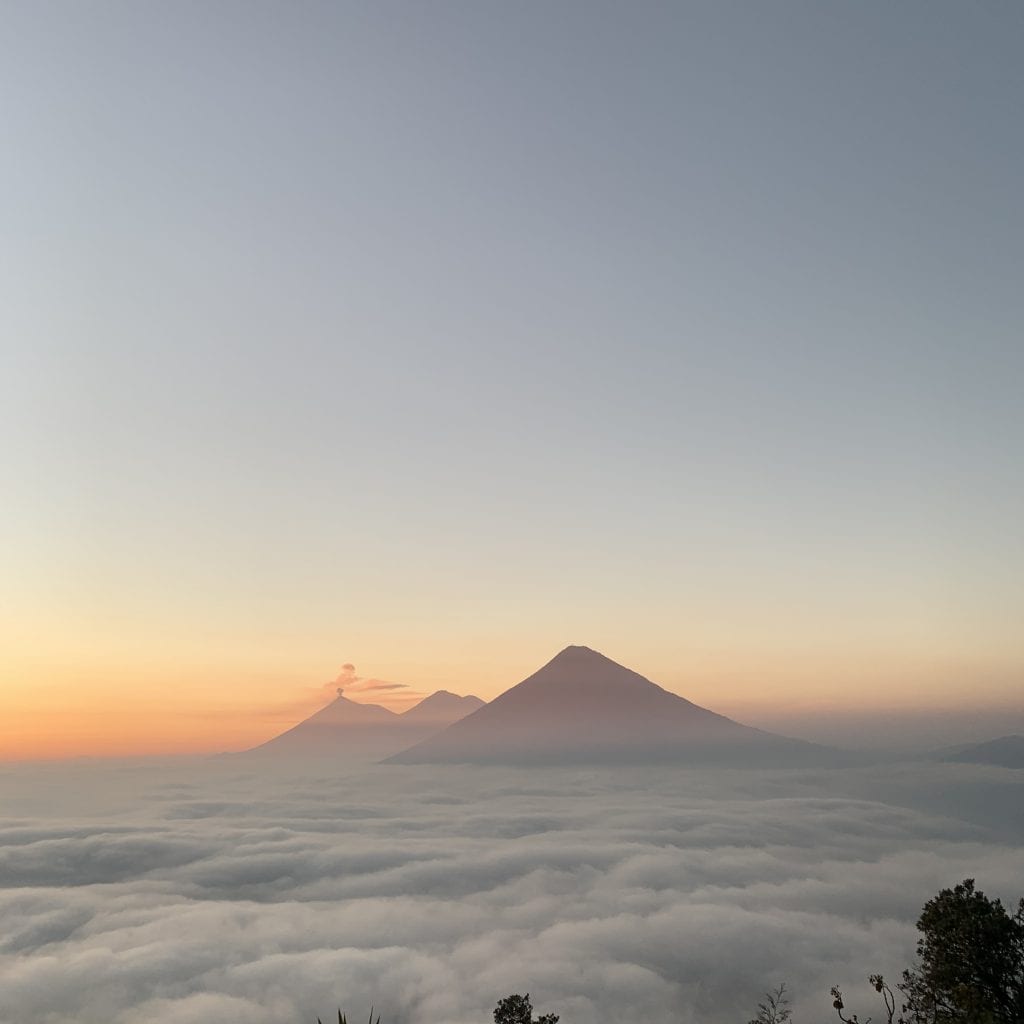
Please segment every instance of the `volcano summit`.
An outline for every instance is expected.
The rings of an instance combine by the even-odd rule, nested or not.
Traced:
[[[310,717],[261,745],[243,753],[244,756],[335,761],[361,760],[376,761],[434,734],[484,704],[475,696],[459,696],[446,690],[437,691],[403,713],[396,713],[378,705],[358,703],[344,696],[340,688],[335,699]]]

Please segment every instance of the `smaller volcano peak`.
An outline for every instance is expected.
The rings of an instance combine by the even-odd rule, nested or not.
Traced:
[[[450,691],[442,689],[434,692],[429,695],[421,701],[414,707],[420,707],[426,705],[437,705],[455,702],[460,702],[467,699]]]
[[[402,713],[401,717],[407,721],[443,719],[446,725],[472,712],[485,703],[473,695],[461,696],[446,690],[438,690]]]

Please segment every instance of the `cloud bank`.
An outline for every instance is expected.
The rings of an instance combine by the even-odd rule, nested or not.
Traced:
[[[916,912],[937,889],[971,874],[991,895],[1019,896],[1024,828],[996,809],[1024,796],[1024,781],[1009,772],[951,765],[820,773],[731,773],[674,769],[614,771],[373,767],[345,774],[272,777],[215,764],[11,768],[0,779],[0,796],[9,814],[0,824],[0,1021],[51,1024],[196,1024],[239,1018],[253,1024],[311,1023],[340,1005],[356,1016],[374,1004],[390,1024],[485,1024],[498,997],[529,990],[539,1011],[558,1011],[566,1024],[621,1018],[670,1023],[747,1020],[764,990],[785,979],[793,991],[798,1022],[829,1013],[828,986],[841,983],[854,1002],[871,970],[894,974],[912,958]],[[948,816],[975,807],[974,821]]]

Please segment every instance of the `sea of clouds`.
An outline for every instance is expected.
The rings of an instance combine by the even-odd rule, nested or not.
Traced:
[[[228,761],[0,767],[0,1020],[7,1024],[227,1024],[311,1024],[341,1007],[358,1020],[374,1004],[387,1024],[487,1024],[498,997],[529,990],[538,1012],[559,1012],[564,1024],[633,1019],[649,1024],[746,1023],[766,989],[786,980],[799,1024],[831,1016],[830,985],[843,985],[852,1009],[875,1012],[866,977],[876,970],[894,976],[912,960],[919,907],[937,890],[971,875],[988,894],[1014,900],[1024,892],[1024,772],[956,765],[896,765],[816,772],[709,771],[680,768],[593,770],[378,766],[295,774]]]

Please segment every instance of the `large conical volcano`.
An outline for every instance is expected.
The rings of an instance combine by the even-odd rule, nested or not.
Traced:
[[[664,761],[745,765],[816,763],[829,753],[825,748],[747,727],[686,700],[585,646],[569,646],[538,671],[465,718],[388,760],[399,763],[454,762],[536,764]]]

